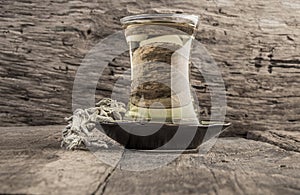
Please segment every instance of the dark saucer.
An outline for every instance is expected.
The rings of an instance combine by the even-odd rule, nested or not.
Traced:
[[[162,123],[153,123],[125,122],[117,122],[113,123],[102,123],[96,128],[102,131],[108,136],[122,145],[127,149],[148,150],[190,150],[195,149],[199,146],[204,142],[217,135],[231,125],[230,123],[207,122],[203,122],[199,125],[194,125]]]

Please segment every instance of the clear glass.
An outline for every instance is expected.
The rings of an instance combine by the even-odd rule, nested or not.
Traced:
[[[141,15],[130,16],[120,19],[125,31],[126,40],[129,46],[130,51],[131,69],[131,89],[129,107],[126,117],[135,121],[147,121],[176,123],[187,123],[198,124],[198,118],[193,104],[194,100],[191,94],[189,81],[190,75],[190,55],[191,45],[198,22],[198,16],[181,14],[145,14]]]

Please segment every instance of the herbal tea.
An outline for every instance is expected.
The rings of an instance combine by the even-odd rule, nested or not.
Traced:
[[[190,51],[196,24],[191,22],[182,22],[157,18],[142,18],[123,22],[125,30],[125,36],[130,48],[131,70],[131,90],[129,110],[126,116],[134,120],[149,120],[157,122],[186,123],[198,124],[198,119],[193,106],[193,98],[191,94],[189,82],[189,63]]]

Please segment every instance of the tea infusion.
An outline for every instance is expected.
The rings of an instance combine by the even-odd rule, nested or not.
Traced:
[[[129,45],[130,50],[131,70],[131,87],[129,111],[126,115],[127,118],[137,121],[150,121],[157,122],[180,123],[199,124],[197,115],[194,108],[194,100],[190,90],[189,79],[190,72],[189,63],[191,45],[194,38],[195,24],[161,20],[156,19],[154,20],[140,20],[134,21],[124,24],[126,39]]]

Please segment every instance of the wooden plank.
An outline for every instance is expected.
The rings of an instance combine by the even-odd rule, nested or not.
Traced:
[[[249,139],[265,142],[278,146],[286,150],[298,152],[300,152],[300,132],[279,131],[251,131],[253,132],[248,132],[247,137]]]
[[[98,189],[98,187],[103,182],[113,169],[113,168],[99,161],[91,152],[83,151],[66,151],[60,148],[60,131],[63,126],[49,126],[45,127],[29,127],[7,128],[0,128],[2,135],[0,138],[0,152],[1,156],[0,163],[0,193],[25,194],[91,194]]]
[[[40,0],[36,1],[1,1],[0,28],[0,119],[1,126],[63,124],[63,118],[71,112],[71,99],[72,87],[76,71],[85,55],[91,48],[103,38],[121,29],[119,19],[124,16],[141,13],[151,13],[180,12],[197,14],[201,16],[201,21],[196,39],[200,41],[217,63],[222,73],[226,85],[227,95],[227,119],[233,122],[236,128],[230,134],[245,134],[249,129],[256,130],[288,130],[295,131],[299,130],[300,111],[299,104],[300,95],[299,84],[300,65],[299,46],[300,42],[299,19],[299,3],[291,0],[273,0],[262,2],[248,0],[242,1],[209,1],[201,0],[197,1],[189,0],[184,2],[163,0],[155,2],[144,2],[123,0],[119,1],[69,1],[65,0],[53,1]],[[108,97],[117,79],[129,66],[128,56],[115,58],[106,71],[106,76],[100,79],[96,92],[97,98]],[[197,69],[192,69],[192,83],[195,87],[200,104],[202,117],[207,118],[210,113],[210,104],[209,89]]]
[[[1,127],[0,150],[1,157],[0,162],[0,193],[45,194],[153,194],[197,194],[201,193],[208,194],[300,194],[300,188],[300,153],[283,149],[272,144],[236,137],[218,139],[213,148],[206,154],[183,154],[175,160],[157,169],[145,171],[128,171],[129,167],[142,170],[146,165],[153,165],[153,161],[144,161],[142,154],[125,151],[119,164],[111,167],[105,164],[89,151],[66,151],[60,148],[60,131],[63,126],[44,126],[42,127]],[[107,150],[98,150],[101,156],[109,155],[108,158],[119,157],[111,149]],[[154,157],[163,159],[167,154],[153,153]],[[293,135],[295,139],[299,139],[299,135]]]
[[[203,156],[196,154],[186,154],[182,155],[175,161],[161,168],[149,171],[139,172],[130,172],[122,169],[122,166],[114,171],[107,182],[105,187],[100,194],[118,194],[299,194],[300,192],[300,166],[299,162],[300,158],[300,154],[295,152],[289,152],[269,144],[240,138],[220,138],[209,153]]]

